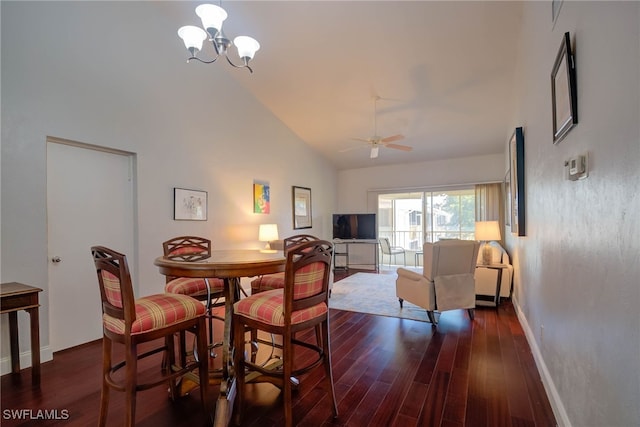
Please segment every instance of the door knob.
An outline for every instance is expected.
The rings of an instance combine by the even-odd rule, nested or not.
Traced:
[[[59,256],[55,256],[50,260],[54,263],[59,263],[61,262],[61,258]]]

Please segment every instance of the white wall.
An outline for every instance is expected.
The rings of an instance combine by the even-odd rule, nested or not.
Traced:
[[[640,2],[582,2],[564,1],[556,26],[552,27],[550,2],[525,2],[523,9],[523,30],[518,57],[520,90],[519,108],[513,120],[525,130],[526,237],[508,237],[507,245],[515,266],[515,298],[556,408],[560,425],[587,426],[640,426],[640,317],[637,312],[640,301],[640,231],[639,221],[640,153]],[[552,144],[550,74],[563,34],[570,31],[576,54],[579,123],[559,145]],[[571,182],[565,179],[564,160],[588,152],[590,169],[587,180]]]
[[[367,195],[372,191],[388,189],[408,189],[469,184],[485,182],[501,182],[504,178],[506,169],[504,154],[482,156],[445,160],[374,167],[338,171],[338,211],[346,213],[369,212],[376,212],[377,206],[377,200]],[[508,137],[509,130],[505,130],[505,141]]]
[[[257,247],[258,223],[278,223],[282,237],[292,233],[291,185],[312,188],[313,228],[304,232],[330,238],[331,217],[335,204],[336,173],[333,167],[308,147],[230,77],[230,73],[246,73],[222,62],[211,65],[185,64],[186,51],[174,31],[179,24],[166,17],[166,23],[144,19],[147,7],[166,7],[160,2],[2,2],[2,167],[1,282],[18,281],[43,288],[41,314],[42,347],[48,347],[48,307],[46,187],[46,136],[53,136],[137,153],[139,292],[145,294],[161,291],[164,280],[152,262],[161,252],[161,242],[176,235],[191,234],[210,236],[216,248]],[[205,222],[173,221],[173,187],[202,189],[209,192],[209,220]],[[271,215],[252,213],[252,185],[255,178],[271,183]],[[159,44],[176,44],[173,57],[160,57],[153,46]],[[28,334],[21,334],[21,351],[29,350]],[[3,315],[3,343],[8,343],[6,319]],[[26,316],[20,315],[20,330],[27,330]],[[136,35],[139,45],[133,45],[130,35]],[[135,60],[124,54],[133,50]],[[8,349],[3,345],[2,356],[8,355]]]

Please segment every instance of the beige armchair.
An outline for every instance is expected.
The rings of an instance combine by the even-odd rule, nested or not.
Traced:
[[[396,294],[402,309],[404,300],[426,309],[431,324],[436,324],[434,311],[441,312],[456,309],[467,309],[471,320],[474,316],[475,300],[475,284],[474,275],[479,247],[479,243],[475,241],[461,240],[444,240],[434,243],[425,243],[423,247],[423,274],[402,268],[397,269]]]

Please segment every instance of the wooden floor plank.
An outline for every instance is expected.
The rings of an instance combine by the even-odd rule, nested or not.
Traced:
[[[557,425],[524,333],[508,300],[497,309],[477,308],[474,322],[462,310],[443,313],[436,328],[424,322],[335,310],[330,310],[331,348],[336,396],[340,413],[338,419],[333,419],[328,391],[322,367],[302,377],[299,389],[294,395],[294,418],[301,426],[415,426],[470,427],[479,426],[548,427]],[[6,374],[0,380],[0,402],[3,412],[2,426],[84,426],[97,424],[100,394],[101,343],[97,341],[54,354],[54,361],[42,364],[42,384],[40,389],[32,388],[30,368],[18,374]],[[138,394],[137,426],[162,427],[204,426],[209,422],[202,413],[198,390],[171,403],[166,388],[159,387]],[[271,384],[247,385],[242,426],[280,426],[283,420],[281,392]],[[4,417],[6,410],[17,412],[23,409],[68,411],[69,420],[29,420]],[[121,426],[124,410],[122,393],[112,392],[108,426]],[[140,363],[140,370],[146,375],[158,371],[159,358]],[[212,405],[217,390],[212,387]]]

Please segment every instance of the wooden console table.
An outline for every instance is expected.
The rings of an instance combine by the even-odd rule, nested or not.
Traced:
[[[30,316],[31,359],[32,361],[32,385],[40,386],[40,350],[39,327],[39,306],[38,295],[43,289],[15,282],[0,284],[0,313],[7,313],[9,317],[10,340],[12,372],[17,374],[20,370],[20,362],[18,332],[17,312],[24,309]]]

